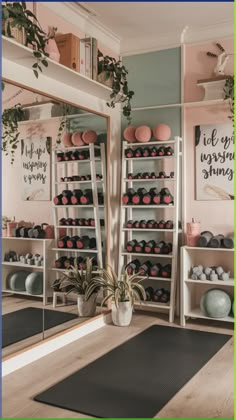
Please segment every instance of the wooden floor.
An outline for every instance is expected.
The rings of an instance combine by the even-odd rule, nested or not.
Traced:
[[[26,308],[31,307],[42,308],[64,312],[78,315],[77,303],[75,305],[73,301],[67,305],[60,305],[60,302],[58,300],[58,305],[54,309],[51,303],[43,307],[42,301],[38,299],[29,298],[25,298],[21,296],[13,295],[8,296],[4,296],[2,299],[2,315],[12,312]],[[47,330],[43,331],[43,314],[42,316],[42,332],[26,339],[13,344],[6,347],[2,349],[2,356],[3,358],[16,352],[26,348],[43,340],[44,339],[51,337],[76,325],[78,325],[84,322],[90,318],[81,318],[79,317],[58,325],[54,327]],[[101,313],[101,309],[98,307],[97,314]]]
[[[35,395],[68,376],[93,361],[120,344],[126,341],[151,325],[155,324],[170,325],[162,315],[145,314],[137,312],[133,318],[132,323],[129,327],[121,328],[112,325],[108,325],[57,351],[3,378],[2,388],[2,418],[87,418],[85,415],[36,402],[32,400]],[[184,386],[166,405],[156,416],[162,418],[234,418],[233,411],[234,404],[233,377],[233,338],[231,338],[221,350]],[[200,324],[188,322],[187,328],[223,333],[232,335],[232,329],[225,324],[220,323],[220,327],[207,327],[204,323]]]

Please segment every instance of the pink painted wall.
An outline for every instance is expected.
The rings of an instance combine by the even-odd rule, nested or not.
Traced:
[[[185,48],[185,67],[184,90],[184,101],[187,102],[198,101],[203,99],[204,93],[203,88],[196,86],[197,80],[202,79],[209,78],[213,76],[213,70],[215,66],[217,58],[208,57],[206,54],[208,50],[213,53],[219,54],[219,49],[216,47],[215,42],[207,42],[207,43],[192,45],[187,45]],[[219,43],[225,48],[226,52],[230,54],[234,52],[234,46],[233,39],[228,39],[226,40],[219,40]],[[233,75],[233,56],[230,56],[229,61],[227,62],[225,74]]]

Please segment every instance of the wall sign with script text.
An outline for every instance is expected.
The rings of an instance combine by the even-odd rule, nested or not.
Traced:
[[[22,199],[25,201],[49,201],[51,198],[51,150],[51,137],[43,137],[39,136],[38,138],[28,138],[21,141],[22,174]]]
[[[233,126],[230,122],[225,124],[219,124],[201,125],[195,127],[195,144],[196,148],[195,152],[196,164],[195,166],[196,170],[195,176],[196,188],[196,200],[234,200],[234,131]]]

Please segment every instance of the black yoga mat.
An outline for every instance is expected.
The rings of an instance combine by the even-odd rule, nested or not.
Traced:
[[[231,337],[227,335],[195,331],[171,327],[159,326],[155,325],[106,354],[92,363],[36,396],[34,400],[94,417],[105,418],[153,418],[167,402],[205,365]]]
[[[52,310],[30,307],[23,309],[6,314],[2,316],[2,347],[5,347],[9,345],[20,341],[37,334],[42,333],[43,329],[43,315],[44,317],[44,330],[47,330],[51,328],[76,318],[78,318],[78,315],[69,313]]]

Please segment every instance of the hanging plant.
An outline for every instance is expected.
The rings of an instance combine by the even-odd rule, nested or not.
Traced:
[[[125,118],[127,118],[129,125],[131,121],[131,100],[134,95],[134,91],[129,90],[127,77],[128,71],[121,61],[107,55],[105,57],[99,49],[98,51],[98,81],[111,87],[112,91],[110,95],[110,102],[106,102],[108,107],[115,108],[116,103],[122,103],[123,105],[122,111]]]
[[[48,67],[47,57],[50,55],[45,52],[46,44],[48,40],[46,34],[41,27],[39,22],[36,17],[31,11],[26,8],[26,2],[10,2],[6,1],[2,6],[2,19],[3,23],[2,28],[2,34],[7,37],[14,38],[14,29],[24,32],[24,45],[33,48],[33,54],[36,60],[32,67],[35,77],[38,78],[40,72],[42,72],[42,66]]]
[[[231,119],[234,123],[234,76],[231,77],[227,79],[226,80],[224,87],[224,98],[225,100],[229,100],[229,103],[231,115],[229,115],[229,119]]]
[[[66,117],[69,115],[73,115],[75,112],[76,108],[70,104],[64,103],[62,105],[62,112],[63,116],[60,119],[60,123],[59,127],[58,132],[56,143],[57,145],[61,144],[62,140],[62,135],[63,137],[64,132],[69,132],[70,128],[70,119]]]
[[[24,112],[20,104],[16,104],[16,105],[10,108],[4,110],[2,114],[2,150],[6,156],[10,155],[11,159],[11,164],[13,164],[16,150],[18,146],[20,140],[19,138],[20,134],[18,130],[18,122],[24,120]]]

